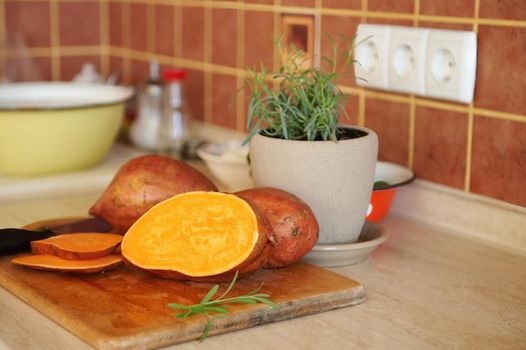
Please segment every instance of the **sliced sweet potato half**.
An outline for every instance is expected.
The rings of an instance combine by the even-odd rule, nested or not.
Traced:
[[[108,270],[117,266],[122,262],[122,256],[114,254],[94,259],[74,260],[68,260],[52,255],[28,255],[15,258],[11,260],[15,264],[35,269],[44,270],[83,273],[94,273],[105,270]]]
[[[139,268],[164,277],[188,280],[220,280],[234,271],[258,268],[252,263],[257,259],[261,259],[261,255],[266,245],[266,232],[260,232],[264,227],[259,225],[256,213],[247,202],[232,194],[196,191],[177,195],[156,205],[137,220],[124,236],[121,246],[122,254],[127,261]],[[213,276],[218,278],[206,278]]]
[[[95,259],[112,254],[119,246],[122,239],[122,235],[102,233],[75,233],[71,234],[63,234],[41,240],[31,242],[31,249],[34,254],[47,255],[53,255],[70,260],[76,260]]]

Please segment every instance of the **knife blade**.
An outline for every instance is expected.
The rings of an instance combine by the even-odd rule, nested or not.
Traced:
[[[15,228],[8,228],[0,229],[0,255],[20,253],[20,252],[29,251],[32,241],[48,238],[58,234],[69,233],[96,232],[100,232],[102,233],[111,231],[112,227],[105,221],[99,218],[89,218],[65,224],[51,225],[36,230],[32,230]]]

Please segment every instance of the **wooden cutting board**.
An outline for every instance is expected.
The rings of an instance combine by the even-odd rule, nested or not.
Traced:
[[[175,318],[176,311],[167,307],[170,302],[189,305],[198,303],[214,284],[185,282],[160,279],[132,269],[124,265],[108,272],[87,275],[38,271],[14,265],[10,261],[13,256],[0,257],[0,285],[51,319],[96,348],[101,349],[152,349],[199,338],[207,321],[206,317],[199,315],[184,319]],[[271,322],[358,304],[365,300],[365,287],[356,281],[310,264],[300,262],[286,268],[271,270],[260,270],[238,281],[229,295],[234,296],[249,292],[263,284],[261,292],[267,293],[278,306],[274,309],[264,305],[231,305],[227,318],[214,320],[210,335],[215,335]],[[222,283],[219,292],[226,289],[229,283]]]

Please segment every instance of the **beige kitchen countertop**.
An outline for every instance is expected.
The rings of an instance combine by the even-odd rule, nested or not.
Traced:
[[[526,256],[446,232],[441,229],[393,215],[383,222],[389,237],[366,262],[333,270],[363,283],[366,287],[367,299],[360,305],[260,326],[210,338],[204,343],[192,342],[166,348],[173,349],[352,349],[526,349]],[[0,349],[28,350],[33,349],[93,349],[88,345],[5,290],[0,287]],[[19,226],[33,221],[55,217],[84,215],[101,192],[95,191],[76,195],[64,195],[30,200],[25,198],[0,204],[0,227]]]

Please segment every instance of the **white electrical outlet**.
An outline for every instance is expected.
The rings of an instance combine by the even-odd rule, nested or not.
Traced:
[[[360,63],[355,65],[355,75],[359,86],[389,90],[470,103],[473,98],[476,70],[476,55],[477,49],[476,34],[472,32],[406,27],[364,24],[358,25],[355,53],[355,59]]]
[[[388,69],[387,64],[387,58],[389,45],[391,26],[360,24],[358,28],[356,36],[356,43],[360,43],[354,48],[355,59],[358,63],[354,65],[358,84],[363,86],[387,89],[388,85],[387,73]]]
[[[468,32],[448,30],[434,30],[430,32],[427,49],[426,80],[426,91],[429,96],[467,103],[472,101],[474,92],[476,69],[476,55],[477,49],[476,34],[473,32]]]
[[[421,95],[425,95],[425,70],[426,66],[425,61],[429,30],[404,27],[393,27],[391,34],[391,39],[389,47],[389,52],[388,61],[389,67],[388,74],[389,88],[396,91]]]

